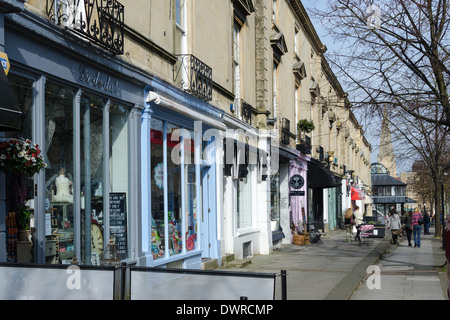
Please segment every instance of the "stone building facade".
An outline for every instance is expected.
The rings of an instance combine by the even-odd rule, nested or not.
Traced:
[[[326,47],[322,44],[300,0],[232,0],[228,1],[188,0],[160,1],[134,0],[108,1],[104,8],[97,5],[105,1],[9,0],[4,3],[4,50],[11,60],[10,83],[17,94],[28,88],[30,113],[21,104],[24,120],[35,124],[28,136],[42,146],[51,166],[33,177],[35,191],[28,195],[35,222],[34,262],[67,263],[76,255],[86,264],[101,264],[101,251],[90,246],[95,224],[100,226],[104,249],[110,239],[120,242],[122,259],[147,266],[164,266],[182,268],[204,268],[207,261],[221,265],[229,254],[239,260],[255,254],[269,254],[273,248],[292,241],[293,233],[314,223],[319,229],[330,230],[340,227],[343,209],[357,205],[370,214],[370,146],[343,90],[325,58]],[[51,178],[62,174],[71,181],[70,201],[60,202],[53,195],[59,188]],[[0,180],[0,195],[4,216],[11,206],[6,197],[8,174]],[[54,248],[57,223],[64,229],[58,252],[49,255],[48,248]],[[296,124],[301,120],[313,121],[314,131],[301,131]],[[95,26],[103,26],[104,37],[88,31]],[[2,133],[6,137],[21,135],[20,131]],[[11,11],[6,3],[14,3],[16,9]],[[359,196],[352,197],[357,188]]]

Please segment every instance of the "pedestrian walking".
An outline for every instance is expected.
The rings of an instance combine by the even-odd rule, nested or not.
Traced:
[[[425,235],[429,235],[430,219],[430,211],[427,211],[424,216],[423,218],[424,234]]]
[[[421,241],[420,237],[421,233],[421,230],[423,222],[423,217],[420,211],[419,212],[419,208],[416,207],[414,212],[412,216],[412,224],[413,228],[414,236],[415,247],[419,247],[420,249]]]
[[[361,242],[360,233],[361,232],[360,228],[363,223],[363,216],[361,212],[359,210],[359,206],[355,206],[354,217],[355,215],[355,223],[357,231],[357,233],[354,239],[357,241]]]
[[[391,230],[392,238],[391,243],[394,244],[398,244],[397,239],[398,239],[398,235],[401,230],[401,224],[400,217],[394,207],[389,213],[389,223],[387,228]]]
[[[404,215],[405,217],[404,229],[406,232],[407,239],[408,241],[408,246],[412,246],[411,241],[411,236],[413,231],[412,226],[412,212],[410,211]]]
[[[348,208],[345,213],[344,217],[344,221],[346,232],[346,242],[350,241],[353,242],[353,227],[355,224],[356,219],[351,208]]]

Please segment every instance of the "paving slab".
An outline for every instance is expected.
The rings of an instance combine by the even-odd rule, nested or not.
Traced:
[[[355,291],[350,299],[355,300],[448,300],[443,283],[446,280],[439,268],[445,261],[444,251],[437,245],[443,240],[433,237],[434,230],[430,230],[431,235],[421,236],[421,247],[408,246],[407,239],[402,239],[399,245],[394,245],[390,246],[390,251],[383,256],[376,265],[380,271],[379,275],[380,283],[379,287],[372,286],[374,285],[376,274],[367,275],[366,278]]]

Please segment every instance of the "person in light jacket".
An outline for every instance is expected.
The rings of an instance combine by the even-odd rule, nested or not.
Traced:
[[[392,239],[391,243],[394,244],[398,244],[397,240],[398,236],[399,231],[400,233],[401,227],[401,221],[399,216],[396,210],[394,209],[392,209],[389,213],[389,222],[388,227],[391,231],[392,235]]]
[[[355,208],[354,215],[356,219],[355,223],[356,225],[357,233],[355,237],[355,241],[361,241],[360,234],[361,231],[360,228],[363,223],[363,216],[361,212],[359,210],[359,206],[355,206]]]

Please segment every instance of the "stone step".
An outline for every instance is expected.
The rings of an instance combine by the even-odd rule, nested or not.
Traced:
[[[226,264],[228,267],[239,268],[244,268],[253,262],[252,261],[251,259],[245,259],[243,260],[234,260],[226,263]]]
[[[216,259],[208,259],[202,258],[202,270],[213,270],[218,268],[218,260]]]

